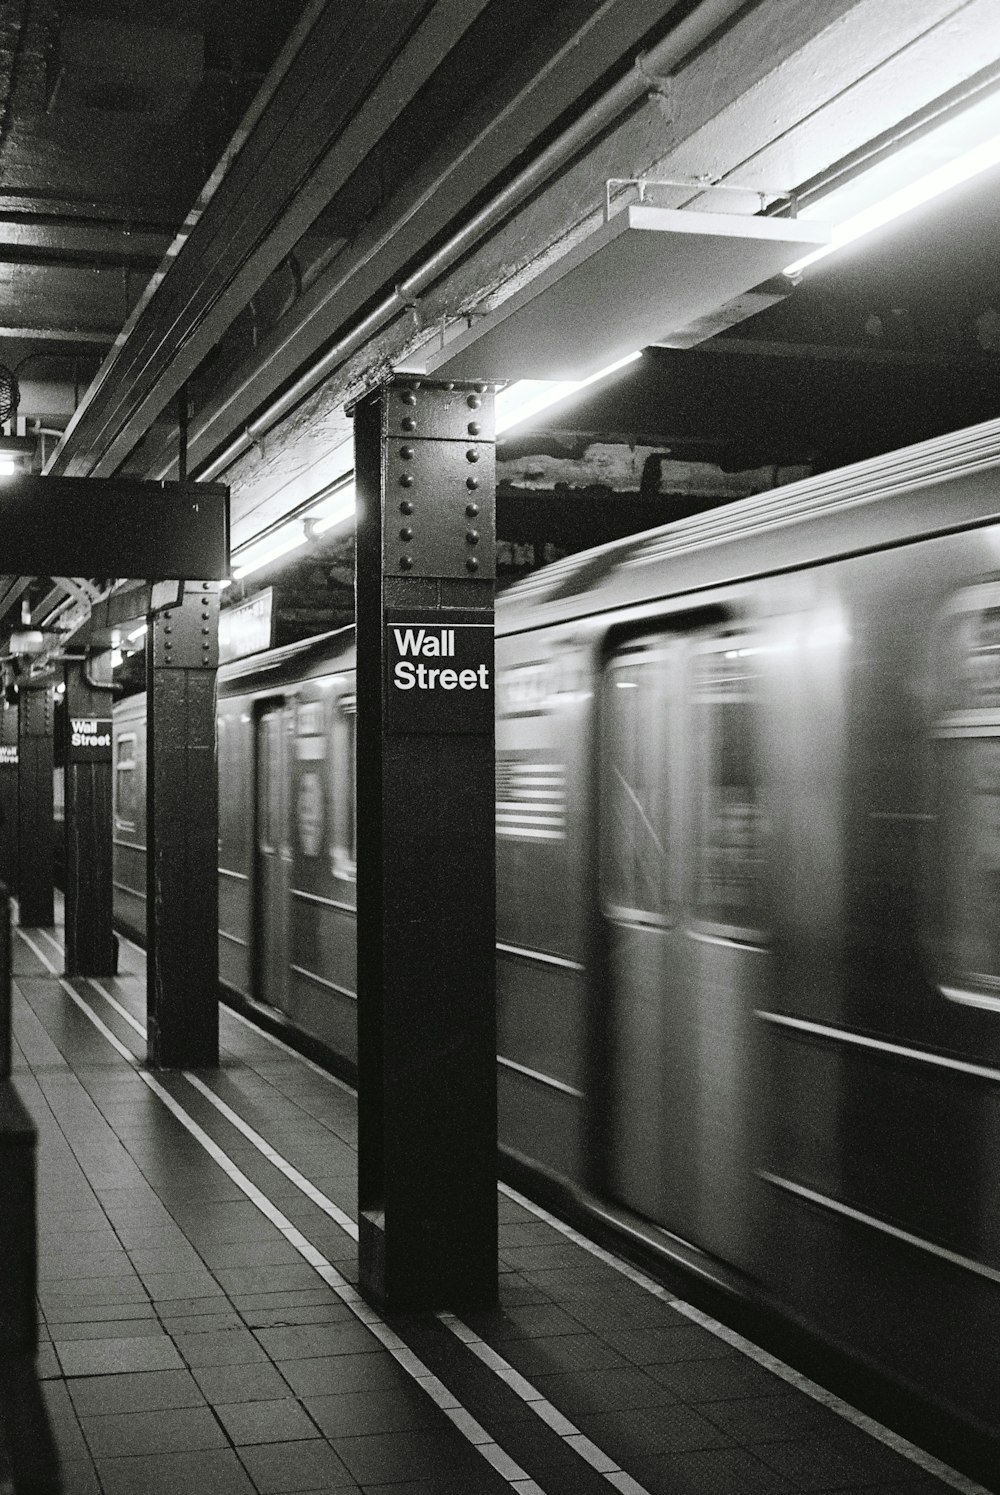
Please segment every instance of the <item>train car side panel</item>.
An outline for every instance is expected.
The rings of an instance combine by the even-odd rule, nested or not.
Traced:
[[[354,813],[354,678],[346,673],[305,680],[296,696],[294,707],[294,752],[291,762],[289,968],[285,1009],[295,1024],[319,1039],[340,1056],[355,1064],[357,1055],[356,978],[356,843]]]
[[[251,994],[251,885],[255,803],[251,775],[252,753],[251,718],[246,698],[220,699],[217,724],[220,787],[219,812],[219,978],[227,986],[245,997]]]
[[[591,663],[588,649],[565,631],[562,635],[506,640],[498,647],[497,758],[496,772],[498,1089],[501,1145],[565,1177],[581,1181],[586,1177],[584,1093],[587,1061],[588,994],[583,975],[587,956],[586,901]]]

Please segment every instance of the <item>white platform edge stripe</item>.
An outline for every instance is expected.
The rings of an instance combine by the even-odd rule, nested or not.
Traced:
[[[478,1358],[487,1366],[570,1447],[599,1473],[618,1472],[621,1466],[588,1439],[524,1377],[455,1314],[439,1313],[436,1317]],[[280,1169],[285,1176],[316,1202],[325,1197],[277,1153],[256,1130],[223,1101],[197,1076],[185,1071],[183,1076],[259,1151]],[[410,1353],[393,1332],[364,1318],[387,1347],[399,1348],[398,1358]],[[327,1199],[326,1204],[347,1222],[344,1228],[357,1240],[357,1226]],[[482,1448],[493,1442],[485,1431],[480,1429]],[[635,1491],[647,1495],[642,1486],[635,1484]],[[417,1372],[411,1367],[405,1367],[415,1376]],[[392,1347],[387,1336],[392,1336]]]
[[[570,1448],[602,1476],[623,1472],[617,1462],[599,1448],[496,1351],[453,1314],[441,1311],[437,1317],[461,1342],[499,1377]],[[650,1495],[642,1485],[633,1480],[631,1487],[635,1495]]]
[[[600,1449],[497,1352],[452,1313],[438,1313],[437,1318],[447,1327],[570,1447],[598,1473],[622,1472],[617,1462]],[[320,1192],[249,1124],[196,1075],[183,1070],[183,1076],[252,1146],[357,1241],[358,1231],[355,1222]],[[404,1343],[371,1309],[367,1313],[351,1302],[351,1310],[392,1353],[414,1379],[431,1375]],[[294,1239],[283,1230],[292,1245],[315,1269],[327,1264],[319,1252],[296,1229]],[[476,1437],[465,1434],[483,1452],[494,1440],[476,1423]],[[144,1033],[141,1025],[93,981],[111,1005]],[[637,1482],[634,1491],[649,1495]],[[498,1450],[505,1462],[510,1457]],[[475,1422],[466,1412],[470,1426]],[[89,1012],[78,996],[76,1000]]]
[[[155,1078],[140,1067],[136,1058],[59,973],[36,944],[19,928],[20,936],[76,1005],[147,1086],[251,1201],[334,1290],[351,1286],[341,1275],[242,1171]],[[472,1416],[459,1406],[440,1408],[470,1445],[510,1484],[522,1490],[531,1477],[490,1438]],[[402,1342],[389,1327],[380,1320],[364,1324],[380,1340],[421,1389],[429,1394],[429,1384],[437,1379]],[[352,1296],[341,1299],[356,1314],[356,1306]],[[465,1412],[465,1419],[456,1418],[455,1412]]]
[[[621,1261],[503,1182],[497,1185],[502,1193],[590,1253],[610,1266],[682,1315],[714,1335],[855,1426],[919,1467],[965,1495],[991,1495],[988,1490],[863,1413],[734,1331],[675,1296],[637,1269]]]
[[[916,1465],[966,1495],[991,1495],[986,1489],[855,1408],[740,1335],[670,1293],[657,1282],[596,1244],[506,1184],[498,1182],[501,1192],[583,1249],[731,1346]],[[240,1014],[228,1009],[229,1015],[297,1058],[303,1059],[289,1046],[250,1022]],[[302,1059],[326,1080],[355,1095],[356,1089],[310,1061]],[[615,1487],[638,1495],[644,1488],[625,1473],[626,1484],[619,1483]],[[615,1483],[615,1475],[608,1474],[609,1482]],[[127,941],[142,953],[141,948],[132,941]]]
[[[498,1182],[498,1189],[507,1197],[550,1225],[558,1232],[642,1288],[778,1376],[853,1425],[866,1432],[919,1467],[965,1495],[991,1495],[985,1488],[859,1411],[767,1352],[684,1302],[638,1269],[599,1246],[503,1182]],[[356,1088],[299,1055],[289,1046],[231,1009],[227,1009],[228,1015],[248,1027],[274,1045],[304,1062],[327,1082],[356,1095]],[[609,1474],[607,1480],[628,1495],[636,1495],[643,1489],[625,1473],[620,1476]]]

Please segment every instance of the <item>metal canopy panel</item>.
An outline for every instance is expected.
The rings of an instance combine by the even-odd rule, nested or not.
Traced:
[[[115,479],[16,476],[0,482],[0,569],[12,575],[133,577],[159,580],[182,579],[222,579],[229,574],[229,489],[222,484],[160,483]]]
[[[756,285],[776,275],[830,236],[826,225],[799,220],[708,213],[634,205],[619,212],[549,270],[427,360],[427,372],[450,379],[582,379],[637,349],[683,336],[684,330]]]

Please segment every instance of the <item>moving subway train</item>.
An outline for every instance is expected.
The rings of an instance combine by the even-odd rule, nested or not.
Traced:
[[[498,1054],[502,1147],[521,1163],[609,1204],[666,1247],[680,1242],[798,1322],[977,1430],[1000,1430],[995,1358],[1000,1328],[1000,421],[758,496],[555,564],[497,600]],[[220,958],[223,983],[352,1061],[355,1053],[355,867],[353,639],[349,630],[228,666],[220,672]],[[141,696],[115,713],[115,848],[117,917],[140,935],[144,926],[144,706]]]

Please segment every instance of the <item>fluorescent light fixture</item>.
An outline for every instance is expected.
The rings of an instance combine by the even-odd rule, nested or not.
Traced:
[[[148,624],[144,621],[135,629],[127,635],[128,642],[133,642],[142,637],[147,631]]]
[[[499,392],[496,397],[496,434],[501,434],[564,399],[606,378],[640,358],[642,353],[638,350],[628,354],[584,379],[576,381],[557,381],[530,379],[517,380]]]
[[[320,536],[352,520],[356,510],[355,483],[349,482],[319,500],[312,509],[276,529],[265,537],[242,546],[234,559],[233,579],[241,579],[303,546],[310,538]],[[641,352],[636,350],[584,379],[571,381],[521,380],[510,384],[496,396],[496,429],[498,434],[527,419],[554,404],[606,378],[640,358]]]
[[[352,482],[324,498],[308,513],[288,522],[260,541],[251,543],[242,549],[233,570],[233,579],[240,579],[262,568],[303,545],[311,538],[325,533],[353,518],[355,511],[355,490]]]
[[[301,520],[291,522],[261,540],[246,547],[233,571],[233,579],[240,579],[264,567],[305,544],[308,538]]]
[[[350,521],[355,515],[356,501],[355,488],[353,482],[331,495],[307,517],[314,521],[311,532],[315,535],[321,535],[340,525]]]
[[[12,457],[8,456],[0,455],[0,477],[7,477],[15,475],[18,471],[20,466]]]
[[[799,211],[799,218],[825,219],[831,226],[831,240],[787,267],[786,274],[795,274],[834,251],[854,241],[1000,163],[1000,94],[985,100],[900,149],[850,181],[809,203]]]

